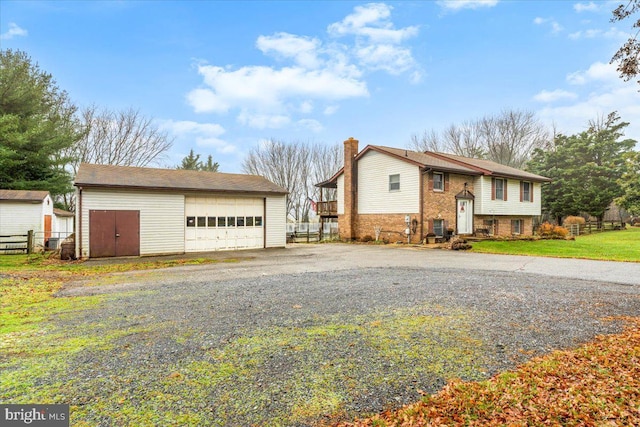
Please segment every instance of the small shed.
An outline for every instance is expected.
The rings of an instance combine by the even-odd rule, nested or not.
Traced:
[[[54,221],[53,202],[48,191],[12,190],[0,189],[0,236],[4,236],[0,241],[13,242],[24,238],[30,229],[34,231],[34,244],[45,246],[55,230],[53,226]],[[8,244],[0,244],[0,251],[12,247],[26,247],[26,237],[24,246],[16,246],[12,243]]]
[[[281,247],[286,246],[286,190],[261,176],[198,171],[86,164],[81,164],[75,179],[77,201],[76,220],[76,257],[83,258],[126,256],[138,256],[195,252]]]

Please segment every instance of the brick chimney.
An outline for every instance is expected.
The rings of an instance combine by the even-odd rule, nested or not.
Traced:
[[[341,239],[352,240],[356,238],[357,212],[357,163],[353,160],[358,153],[358,145],[359,141],[352,137],[344,141],[344,211],[343,220],[339,225],[340,235]]]

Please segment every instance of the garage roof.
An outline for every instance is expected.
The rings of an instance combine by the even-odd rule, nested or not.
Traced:
[[[287,190],[258,175],[236,174],[187,170],[166,169],[104,165],[82,163],[79,168],[75,179],[74,186],[81,187],[125,188],[215,192],[277,194],[287,194]]]
[[[25,201],[41,201],[49,194],[48,191],[28,190],[12,190],[0,189],[0,200]]]

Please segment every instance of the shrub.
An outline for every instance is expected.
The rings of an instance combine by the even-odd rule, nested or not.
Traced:
[[[538,233],[542,238],[551,239],[564,239],[569,233],[568,229],[560,226],[555,225],[545,222],[539,226]]]
[[[361,242],[370,242],[374,240],[372,236],[368,235],[364,235],[361,239],[360,238]]]
[[[578,224],[581,231],[585,228],[586,221],[583,217],[577,216],[567,216],[563,222],[565,225],[569,225]]]

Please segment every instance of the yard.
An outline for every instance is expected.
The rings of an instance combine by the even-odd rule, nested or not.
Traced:
[[[508,241],[502,240],[489,240],[473,243],[473,251],[481,253],[508,254],[513,254],[535,256],[543,256],[565,258],[575,258],[599,260],[621,261],[640,262],[640,227],[630,227],[624,230],[612,231],[577,236],[575,240],[539,240],[535,241],[521,240],[514,240]]]
[[[637,339],[605,341],[612,351],[599,350],[587,365],[544,359],[497,378],[498,387],[482,381],[556,349],[571,349],[591,341],[601,334],[637,333],[637,325],[629,318],[640,313],[640,287],[593,280],[578,280],[539,275],[495,264],[490,255],[449,253],[408,248],[355,245],[304,245],[282,250],[212,254],[194,259],[111,263],[62,263],[20,256],[0,257],[0,402],[70,403],[72,425],[291,425],[330,424],[393,410],[420,400],[422,395],[440,392],[450,380],[457,379],[430,402],[444,407],[446,402],[459,407],[478,407],[473,403],[505,386],[534,397],[542,388],[530,372],[542,373],[545,382],[564,365],[584,366],[584,378],[606,378],[610,387],[594,382],[584,387],[599,390],[595,404],[573,408],[592,408],[596,424],[617,411],[622,424],[637,422],[638,396],[632,378],[639,378]],[[563,271],[584,270],[585,262],[569,260]],[[563,401],[566,392],[560,387],[543,397]],[[480,406],[487,412],[511,404],[507,400]],[[564,420],[579,422],[583,413],[567,411]],[[620,267],[634,281],[636,263]],[[372,425],[386,425],[381,419],[368,421]],[[405,413],[419,414],[422,409],[415,407]],[[544,412],[545,405],[530,407]],[[616,369],[630,364],[631,370]],[[469,412],[469,420],[480,414]]]

